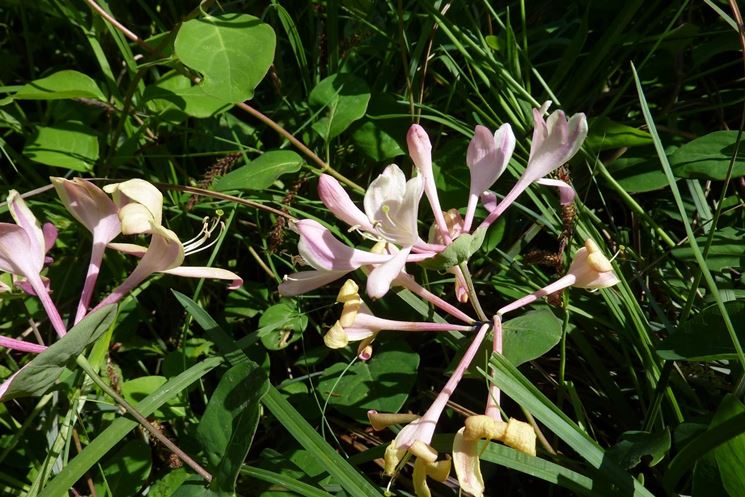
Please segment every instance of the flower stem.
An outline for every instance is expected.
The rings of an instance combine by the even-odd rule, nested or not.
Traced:
[[[48,291],[40,276],[30,277],[27,279],[34,291],[41,302],[44,309],[59,337],[62,337],[66,335],[67,331],[63,321],[54,303],[49,295]]]
[[[414,278],[406,274],[402,274],[397,280],[402,286],[423,299],[429,302],[443,311],[460,320],[469,324],[473,324],[475,320],[454,306],[428,291],[428,290],[417,283]]]
[[[486,415],[496,420],[501,420],[500,405],[501,391],[497,385],[493,383],[490,383],[485,412]],[[493,352],[501,354],[503,347],[503,332],[501,319],[501,315],[498,314],[494,316],[493,323]],[[494,374],[494,367],[490,367],[492,377]]]
[[[74,322],[76,324],[81,321],[86,314],[89,307],[105,251],[106,244],[94,240],[88,270],[78,305]]]
[[[482,308],[472,280],[472,278],[466,262],[462,262],[458,267],[460,269],[468,291],[470,301],[479,319],[483,321],[488,321],[488,319]]]
[[[13,350],[24,352],[37,354],[42,352],[48,348],[46,346],[32,343],[8,337],[0,336],[0,347]]]
[[[497,311],[497,314],[502,315],[530,304],[545,296],[552,294],[570,286],[577,280],[573,274],[567,274],[558,280],[531,294],[525,296],[503,307]]]
[[[76,358],[76,362],[98,387],[102,389],[106,394],[110,396],[133,417],[155,438],[165,446],[204,479],[210,483],[212,479],[212,475],[154,427],[136,408],[131,405],[100,378],[85,357],[81,354]]]

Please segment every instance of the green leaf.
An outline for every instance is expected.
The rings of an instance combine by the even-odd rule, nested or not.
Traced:
[[[659,161],[654,159],[652,147],[643,147],[631,151],[627,153],[610,163],[608,167],[613,176],[623,188],[629,192],[640,193],[662,189],[667,187],[668,183],[663,170],[659,167]]]
[[[135,439],[127,442],[103,463],[103,474],[105,478],[105,484],[98,482],[96,488],[98,495],[106,495],[105,488],[109,489],[112,496],[136,495],[139,489],[146,483],[150,473],[152,464],[151,450],[148,444],[142,439]]]
[[[385,94],[376,94],[371,96],[366,119],[352,132],[352,139],[356,147],[373,160],[379,162],[388,161],[398,156],[406,154],[406,145],[405,138],[410,123],[407,106],[395,100],[392,96]]]
[[[669,158],[671,167],[676,177],[721,180],[725,180],[730,160],[734,153],[737,131],[717,131],[695,139],[677,149]],[[741,152],[734,164],[732,179],[745,175],[745,157]]]
[[[322,490],[316,488],[284,474],[270,471],[261,468],[249,466],[243,466],[241,469],[241,474],[276,485],[283,487],[304,497],[333,497],[332,495]]]
[[[528,312],[503,324],[503,354],[515,367],[519,365],[542,356],[557,344],[561,338],[562,332],[562,321],[556,317],[550,309],[545,308]]]
[[[486,228],[478,228],[471,234],[464,234],[455,239],[446,249],[430,259],[423,261],[420,265],[432,270],[446,270],[468,260],[475,252],[479,250],[484,240],[487,230]]]
[[[357,128],[351,136],[356,146],[375,161],[380,162],[386,161],[405,154],[404,150],[399,143],[397,139],[380,126],[374,121],[367,121]]]
[[[265,310],[259,320],[260,329],[257,332],[260,337],[263,344],[268,350],[280,350],[300,339],[308,324],[308,318],[306,314],[300,312],[295,301],[287,298]]]
[[[212,489],[227,496],[235,495],[235,485],[238,473],[251,445],[259,419],[261,398],[268,392],[269,384],[266,372],[253,363],[241,363],[232,367],[223,375],[208,404],[197,428],[197,436],[213,472],[214,479],[211,485]]]
[[[726,328],[719,309],[717,305],[711,305],[692,318],[680,324],[674,333],[657,345],[657,354],[665,360],[707,361],[731,360],[737,357],[734,347]],[[745,301],[727,301],[724,305],[736,330],[740,341],[745,343]]]
[[[81,123],[70,121],[47,127],[39,126],[28,140],[24,149],[24,155],[33,160],[49,166],[66,168],[81,172],[86,172],[92,170],[93,166],[99,155],[99,145],[97,136],[91,128]]]
[[[363,423],[367,422],[367,411],[373,409],[383,412],[398,412],[404,404],[416,380],[419,363],[419,355],[408,347],[404,342],[391,340],[378,347],[370,360],[356,362],[348,368],[346,363],[336,363],[327,368],[322,375],[317,388],[323,397],[341,412]]]
[[[188,78],[174,71],[170,71],[153,84],[146,87],[143,98],[149,110],[155,114],[162,120],[169,123],[180,123],[190,116],[200,118],[212,117],[230,108],[232,104],[226,103],[221,99],[207,94],[201,86],[193,86]]]
[[[745,473],[743,469],[745,465],[745,433],[740,433],[714,449],[714,454],[719,470],[722,482],[729,495],[733,497],[745,495]],[[745,414],[745,405],[732,394],[727,394],[720,405],[711,423],[711,428],[715,428],[726,421],[734,418],[739,415]]]
[[[308,101],[311,107],[322,113],[322,117],[312,124],[312,127],[326,142],[339,135],[355,121],[363,117],[366,111],[371,94],[366,82],[352,74],[335,74],[324,79],[311,91]]]
[[[135,404],[150,395],[165,384],[167,380],[164,376],[154,376],[144,376],[123,382],[121,385],[121,393],[125,400],[132,404]],[[154,413],[154,417],[158,419],[172,419],[178,417],[184,417],[186,413],[182,402],[175,401],[168,404],[167,408],[159,409]]]
[[[148,490],[148,497],[171,497],[174,493],[184,482],[188,478],[192,475],[184,467],[180,467],[165,474],[151,485]]]
[[[14,375],[5,381],[10,383],[2,397],[3,401],[24,396],[37,396],[46,392],[59,378],[66,367],[73,364],[76,358],[88,345],[96,340],[112,325],[115,315],[116,305],[111,305],[91,313],[70,330],[67,334],[38,355]]]
[[[720,473],[713,453],[706,453],[696,463],[693,470],[691,488],[691,497],[723,497],[728,494],[722,482]]]
[[[81,98],[88,98],[106,101],[106,98],[94,80],[85,74],[72,70],[63,70],[46,77],[30,82],[25,85],[13,95],[13,99],[40,100],[51,100]]]
[[[255,17],[244,14],[228,13],[186,21],[179,30],[174,45],[175,53],[185,65],[203,74],[203,80],[199,86],[205,93],[224,102],[237,103],[252,98],[255,88],[266,74],[273,60],[276,41],[273,29]]]
[[[621,440],[614,446],[605,452],[618,463],[622,467],[630,469],[638,465],[644,456],[651,456],[648,466],[652,467],[659,463],[666,455],[671,447],[671,435],[669,429],[665,428],[664,430],[652,433],[640,431],[632,431],[626,432],[621,435]]]
[[[139,425],[137,421],[124,417],[119,417],[107,428],[93,439],[78,455],[74,457],[50,483],[44,488],[38,497],[58,497],[65,494],[72,485],[76,482],[112,448],[130,432]],[[213,357],[203,361],[170,380],[155,392],[134,407],[144,416],[149,416],[158,408],[181,393],[194,382],[222,363],[222,357]]]
[[[720,271],[727,268],[739,268],[745,266],[745,243],[741,240],[745,239],[745,230],[735,227],[729,226],[717,229],[714,234],[711,245],[705,259],[707,267],[712,271]],[[692,263],[696,260],[692,249],[689,245],[672,249],[672,255],[687,262]],[[706,242],[706,236],[696,238],[696,241],[699,246],[704,246]]]
[[[264,153],[249,163],[227,174],[216,181],[213,188],[217,191],[240,190],[262,190],[268,188],[282,175],[299,171],[305,161],[297,153],[286,150],[273,150]]]
[[[651,135],[645,131],[630,127],[626,125],[613,121],[606,117],[602,117],[590,120],[588,135],[585,142],[586,146],[595,151],[599,151],[611,149],[626,148],[643,145],[651,144],[652,140]]]

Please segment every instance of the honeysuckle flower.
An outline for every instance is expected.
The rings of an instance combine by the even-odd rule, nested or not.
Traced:
[[[103,190],[111,195],[114,203],[118,209],[118,215],[121,222],[121,232],[126,235],[148,233],[153,225],[160,226],[162,222],[162,211],[163,197],[161,192],[152,184],[144,180],[135,178],[121,183],[111,184],[104,186]]]
[[[544,177],[563,164],[570,160],[578,151],[587,135],[588,129],[586,117],[583,113],[574,114],[568,120],[562,110],[554,111],[545,121],[543,117],[543,109],[533,109],[533,113],[535,125],[528,164],[524,172],[512,189],[482,223],[482,226],[488,226],[501,215],[530,184]]]
[[[540,298],[559,291],[570,286],[575,286],[579,288],[594,289],[606,288],[616,285],[620,281],[614,271],[611,263],[593,240],[587,239],[584,246],[577,251],[573,261],[566,275],[551,284],[500,309],[497,314],[502,315],[536,301]]]
[[[554,187],[558,189],[560,205],[566,205],[571,204],[574,200],[576,193],[573,187],[567,183],[561,180],[549,178],[541,178],[535,182],[541,185]]]
[[[369,185],[364,198],[365,213],[372,223],[377,233],[384,239],[402,247],[413,246],[419,238],[417,229],[418,207],[424,188],[422,177],[417,176],[407,181],[404,174],[398,166],[391,164]]]
[[[152,221],[147,231],[152,235],[148,248],[130,244],[116,244],[116,248],[122,251],[141,258],[134,270],[123,283],[113,290],[111,294],[98,304],[97,309],[109,304],[116,303],[125,295],[137,286],[149,276],[156,272],[186,277],[230,280],[229,290],[239,288],[242,284],[242,280],[237,274],[221,268],[205,267],[182,266],[186,253],[182,243],[174,232]]]
[[[510,125],[505,123],[493,134],[484,126],[479,125],[475,127],[474,136],[468,146],[466,161],[470,171],[470,185],[468,203],[462,231],[469,232],[471,227],[479,196],[491,187],[504,171],[513,153],[516,141]]]
[[[78,323],[85,315],[89,307],[107,244],[119,235],[121,231],[118,208],[105,192],[93,183],[80,178],[70,180],[52,176],[51,180],[63,204],[72,215],[91,232],[93,240],[89,265],[83,288],[78,305],[74,323]]]
[[[453,444],[453,464],[462,490],[471,494],[475,497],[482,497],[485,488],[480,468],[480,456],[481,450],[479,446],[481,439],[501,441],[506,445],[533,456],[536,454],[536,435],[532,426],[512,418],[506,423],[485,415],[469,416],[465,422],[465,426],[456,433]]]
[[[379,254],[352,248],[341,242],[326,228],[314,220],[304,219],[293,223],[291,228],[299,234],[298,250],[303,259],[316,271],[309,274],[295,273],[285,277],[285,281],[280,285],[279,290],[283,295],[295,295],[321,286],[365,265],[372,265],[376,267],[370,272],[367,283],[367,294],[373,298],[382,297],[390,287],[391,282],[400,274],[406,262],[419,262],[433,256],[434,252],[410,254],[410,246],[394,254]]]
[[[36,218],[16,190],[10,190],[7,201],[11,214],[16,224],[0,223],[0,270],[25,279],[27,283],[40,300],[55,330],[60,337],[66,334],[65,326],[56,308],[49,295],[47,287],[40,273],[44,265],[47,251],[51,246],[56,235],[56,229],[42,229]]]
[[[324,343],[330,348],[334,349],[346,347],[350,341],[362,341],[357,350],[361,359],[365,360],[369,359],[369,351],[363,355],[367,348],[375,338],[378,332],[383,330],[420,332],[433,331],[471,331],[474,327],[466,325],[454,325],[446,323],[410,322],[385,319],[374,316],[359,296],[357,283],[348,279],[337,294],[337,302],[343,303],[343,309],[340,317],[324,336]]]
[[[451,240],[448,234],[446,224],[443,215],[435,182],[431,156],[432,148],[430,140],[424,128],[417,124],[413,124],[410,128],[407,134],[407,141],[409,154],[423,180],[424,190],[432,209],[438,229],[443,240],[448,244]]]

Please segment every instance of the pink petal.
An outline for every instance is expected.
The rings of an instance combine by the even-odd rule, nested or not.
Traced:
[[[378,266],[369,273],[366,289],[367,295],[371,298],[375,299],[382,298],[389,290],[394,279],[398,277],[404,269],[407,257],[411,251],[411,247],[405,247],[383,264]]]
[[[0,270],[28,278],[34,276],[38,276],[43,267],[44,261],[43,245],[37,245],[34,241],[30,239],[28,232],[22,227],[17,225],[6,223],[0,223]]]
[[[105,192],[96,185],[91,182],[81,178],[76,178],[72,180],[56,177],[51,177],[52,182],[63,204],[71,214],[93,234],[97,241],[108,243],[120,233],[121,229],[117,207]]]
[[[178,276],[194,278],[206,278],[213,279],[232,280],[228,287],[231,291],[241,287],[243,283],[243,279],[236,274],[228,270],[220,268],[208,267],[181,266],[159,272]]]
[[[7,201],[10,211],[17,225],[21,227],[26,233],[29,241],[29,250],[23,254],[26,258],[31,258],[40,263],[39,272],[43,266],[44,257],[46,252],[44,249],[45,245],[44,235],[38,221],[16,190],[10,190]]]
[[[55,225],[51,223],[47,222],[42,225],[42,231],[44,239],[44,243],[45,253],[49,252],[54,245],[58,236],[58,231]]]
[[[282,283],[277,287],[281,296],[296,296],[314,290],[334,281],[346,275],[349,271],[344,270],[340,271],[312,270],[293,273],[285,276]]]
[[[331,232],[316,221],[306,219],[295,222],[293,227],[300,235],[298,246],[299,253],[312,268],[320,270],[350,271],[358,268],[364,264],[382,264],[390,259],[389,255],[376,254],[352,248],[344,244],[335,238]]]
[[[321,200],[328,209],[339,219],[350,225],[352,227],[356,227],[362,230],[372,232],[374,229],[367,216],[354,204],[346,191],[336,179],[329,175],[324,174],[319,178],[318,187],[318,193]]]
[[[546,186],[556,187],[559,192],[560,205],[566,205],[571,204],[574,200],[576,193],[572,186],[565,182],[560,180],[547,178],[542,178],[536,181],[536,183]]]

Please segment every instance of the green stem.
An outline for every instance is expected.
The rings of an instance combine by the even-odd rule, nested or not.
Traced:
[[[464,278],[469,296],[469,299],[478,317],[482,321],[488,321],[488,319],[482,308],[476,292],[469,269],[465,261],[458,266],[460,268]]]
[[[212,479],[212,475],[154,427],[145,417],[123,398],[101,379],[90,364],[82,354],[76,358],[76,362],[98,387],[111,397],[145,428],[151,435],[165,446],[204,479],[209,483]]]

